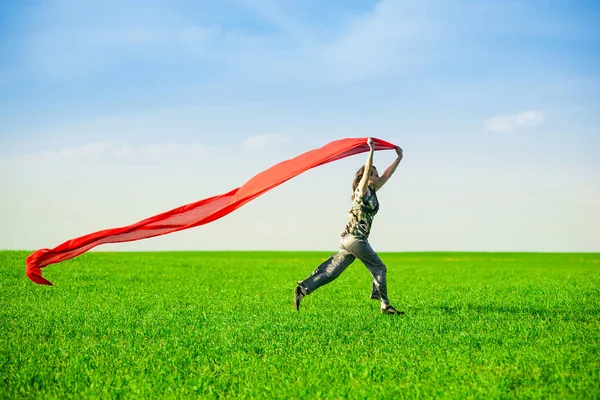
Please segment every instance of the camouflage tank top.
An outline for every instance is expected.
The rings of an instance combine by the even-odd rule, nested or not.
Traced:
[[[349,220],[341,236],[345,236],[347,234],[351,234],[358,238],[367,239],[370,233],[371,228],[374,216],[379,211],[379,203],[375,191],[369,187],[361,198],[358,194],[358,190],[355,192],[352,207],[348,213]]]

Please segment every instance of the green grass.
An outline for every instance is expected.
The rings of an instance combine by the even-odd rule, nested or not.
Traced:
[[[400,317],[380,315],[377,303],[369,299],[371,280],[366,268],[358,261],[336,280],[305,299],[298,314],[291,305],[294,282],[305,277],[329,254],[296,252],[166,253],[89,253],[43,270],[56,287],[37,286],[26,278],[23,264],[28,252],[4,251],[0,253],[0,398],[174,398],[205,397],[278,398],[515,398],[598,398],[600,394],[600,254],[426,253],[380,253],[388,268],[388,291],[393,304],[407,313]]]

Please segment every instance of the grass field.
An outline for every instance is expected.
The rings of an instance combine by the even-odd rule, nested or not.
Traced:
[[[325,253],[248,252],[90,253],[43,270],[56,287],[36,286],[25,277],[24,264],[28,252],[0,251],[0,398],[187,398],[191,397],[292,398],[371,398],[378,399],[444,397],[455,398],[600,398],[600,254],[426,253],[380,253],[388,268],[389,294],[393,304],[407,313],[403,317],[379,315],[377,303],[369,299],[371,280],[365,267],[357,261],[340,278],[306,298],[299,313],[292,306],[292,290],[296,281],[305,277],[329,254]]]

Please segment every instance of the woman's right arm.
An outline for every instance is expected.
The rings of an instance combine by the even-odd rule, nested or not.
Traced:
[[[374,146],[373,141],[369,137],[368,142],[370,149],[367,159],[365,163],[364,172],[362,177],[357,187],[358,193],[361,198],[364,194],[367,187],[369,178],[371,173],[371,169],[373,161],[374,150]]]

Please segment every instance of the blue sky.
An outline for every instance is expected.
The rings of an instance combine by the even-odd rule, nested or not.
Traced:
[[[376,136],[403,146],[406,155],[397,173],[381,192],[382,210],[376,220],[371,244],[379,250],[600,251],[600,74],[600,5],[591,1],[566,1],[398,0],[333,2],[266,0],[230,1],[150,1],[144,2],[110,1],[4,1],[0,6],[0,214],[0,249],[53,247],[68,239],[100,229],[125,225],[154,214],[240,186],[247,178],[279,161],[343,137]],[[363,157],[359,156],[305,173],[214,224],[160,238],[99,248],[112,250],[127,249],[335,249],[346,218],[349,184]],[[393,160],[393,154],[381,152],[374,159],[380,170]]]

